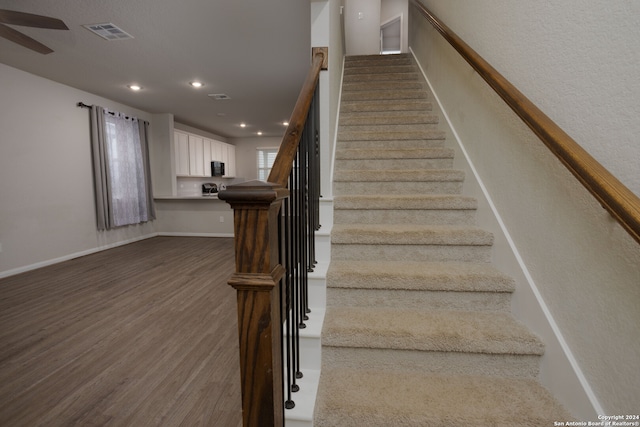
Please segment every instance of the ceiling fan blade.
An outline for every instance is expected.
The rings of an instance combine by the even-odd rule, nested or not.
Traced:
[[[7,24],[25,26],[40,28],[67,30],[69,29],[63,21],[59,19],[46,16],[8,10],[0,9],[0,22]]]
[[[54,51],[41,43],[5,25],[0,23],[0,37],[7,39],[42,54],[48,54]]]

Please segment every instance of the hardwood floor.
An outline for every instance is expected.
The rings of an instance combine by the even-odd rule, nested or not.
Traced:
[[[234,271],[233,239],[207,238],[156,237],[0,280],[0,426],[207,426],[236,427],[242,425],[235,291],[225,283]]]

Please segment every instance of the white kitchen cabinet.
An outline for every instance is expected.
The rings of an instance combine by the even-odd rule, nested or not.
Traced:
[[[203,158],[204,172],[204,176],[211,176],[211,161],[213,160],[212,155],[212,140],[204,138],[203,141]]]
[[[195,135],[189,134],[189,176],[204,176],[204,153],[203,138]]]
[[[220,161],[225,163],[225,173],[224,177],[235,177],[236,170],[235,161],[235,146],[187,132],[175,130],[174,135],[175,161],[176,176],[184,176],[211,177],[211,161]]]
[[[227,157],[225,163],[225,173],[224,177],[236,177],[236,171],[235,146],[230,144],[225,144],[227,151]]]
[[[177,176],[189,176],[189,155],[188,134],[180,132],[174,132],[175,163],[176,173]]]
[[[212,140],[212,161],[222,161],[222,147],[224,143],[218,141]]]

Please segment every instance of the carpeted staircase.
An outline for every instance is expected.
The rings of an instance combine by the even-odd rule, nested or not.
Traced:
[[[334,181],[334,222],[331,238],[331,261],[327,275],[327,306],[322,335],[322,368],[314,418],[315,427],[358,426],[545,426],[571,418],[536,380],[544,343],[510,315],[510,296],[514,289],[514,281],[491,266],[492,234],[475,226],[476,199],[460,195],[465,173],[452,169],[454,150],[445,147],[444,132],[438,130],[438,116],[432,114],[425,83],[410,55],[346,57]]]

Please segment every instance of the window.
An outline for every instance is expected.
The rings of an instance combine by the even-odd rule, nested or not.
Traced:
[[[115,227],[141,223],[155,219],[155,211],[152,191],[148,148],[149,136],[149,122],[125,116],[119,113],[110,112],[95,104],[91,109],[91,139],[97,226],[97,230],[109,230]]]
[[[106,139],[109,156],[108,166],[109,172],[111,207],[113,211],[113,226],[120,226],[148,221],[146,185],[144,173],[144,167],[138,120],[129,118],[117,113],[105,113]]]
[[[274,162],[278,152],[278,148],[257,148],[257,162],[258,180],[267,181],[269,174]]]

